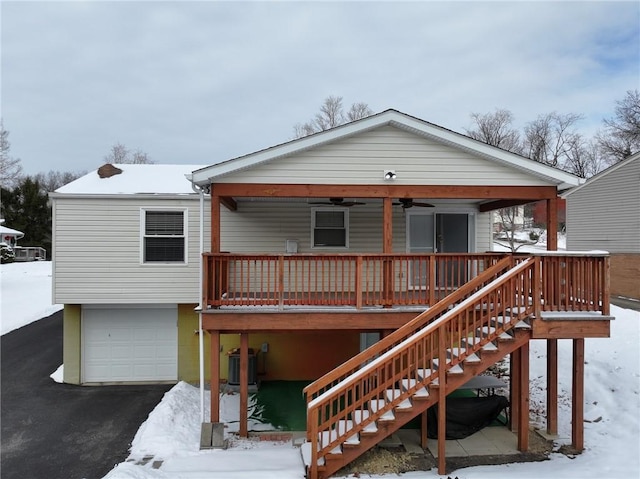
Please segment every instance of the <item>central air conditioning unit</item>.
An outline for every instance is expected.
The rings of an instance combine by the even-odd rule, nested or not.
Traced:
[[[234,349],[229,355],[228,376],[228,385],[240,385],[240,353],[238,349]],[[256,355],[253,349],[248,349],[248,384],[257,384],[257,364]]]

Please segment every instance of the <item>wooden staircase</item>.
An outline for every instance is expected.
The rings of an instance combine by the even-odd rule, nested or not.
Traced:
[[[503,260],[485,271],[409,323],[306,388],[308,413],[307,424],[307,441],[303,446],[307,475],[311,479],[327,478],[433,405],[439,404],[439,432],[444,429],[444,402],[447,395],[509,354],[526,345],[531,338],[531,330],[528,319],[538,312],[539,302],[531,300],[539,297],[540,269],[538,259],[510,257]]]

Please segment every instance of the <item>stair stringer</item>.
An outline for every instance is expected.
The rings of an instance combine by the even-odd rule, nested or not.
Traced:
[[[326,479],[395,432],[410,421],[438,403],[438,394],[431,394],[438,391],[438,385],[426,385],[430,393],[428,399],[413,399],[411,411],[394,410],[395,421],[380,421],[376,423],[377,433],[360,434],[360,443],[356,446],[343,447],[341,454],[329,454],[325,456],[325,464],[318,467],[318,479]],[[531,330],[516,330],[513,341],[500,341],[497,347],[497,351],[482,354],[480,363],[470,364],[465,364],[462,374],[447,375],[445,396],[457,389],[474,377],[485,371],[490,367],[521,347],[531,339]]]

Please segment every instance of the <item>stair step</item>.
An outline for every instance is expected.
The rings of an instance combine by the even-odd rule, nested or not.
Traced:
[[[312,456],[311,451],[312,442],[306,442],[301,445],[300,449],[302,457],[303,463],[307,467],[311,465],[311,460]],[[324,458],[320,457],[317,462],[319,466],[324,466],[325,462]]]
[[[509,313],[509,314],[513,316],[513,314],[510,314],[515,312],[516,315],[522,314],[522,313],[526,312],[527,308],[524,306],[515,306],[517,307],[510,308],[506,308],[505,311]]]
[[[336,430],[332,430],[330,431],[323,431],[318,434],[319,440],[319,444],[328,444],[337,438],[338,434]],[[338,445],[329,452],[329,454],[333,454],[337,455],[342,454],[342,449],[340,445]]]
[[[482,336],[487,336],[496,332],[496,328],[494,327],[489,326],[485,326],[480,328],[478,330]],[[506,332],[502,332],[498,337],[499,340],[504,341],[508,341],[513,340],[513,337],[507,333]]]
[[[447,353],[456,357],[460,357],[466,353],[466,348],[456,347],[448,350],[447,349]],[[477,363],[481,362],[480,358],[475,354],[471,352],[464,360],[464,362],[469,363]]]
[[[414,392],[412,397],[416,399],[424,399],[429,397],[429,391],[424,387],[418,389]],[[402,386],[406,391],[416,386],[420,382],[415,379],[404,379],[401,382]]]
[[[370,412],[375,413],[385,407],[387,403],[384,399],[375,399],[370,401]],[[395,416],[392,410],[390,410],[381,415],[379,419],[381,421],[391,421],[395,420]]]
[[[342,435],[349,431],[353,429],[353,420],[339,420],[337,429],[340,435]],[[357,433],[348,437],[343,444],[345,446],[352,446],[360,444],[359,436]]]
[[[425,378],[427,378],[431,376],[436,370],[436,369],[425,368],[423,369],[417,369],[416,372],[419,378],[424,382]],[[438,385],[438,376],[429,383],[429,386],[433,386],[437,387]]]
[[[369,410],[355,410],[353,413],[353,420],[355,424],[359,424],[369,418],[370,414]],[[375,421],[366,425],[361,431],[361,433],[366,434],[374,434],[378,431]]]
[[[474,337],[470,337],[468,338],[464,338],[463,341],[466,345],[472,347],[478,344],[482,341],[482,338]],[[497,346],[492,342],[488,342],[481,347],[481,350],[485,352],[494,352],[498,350]]]
[[[464,371],[463,371],[462,367],[458,364],[455,365],[447,369],[447,373],[452,374],[463,374]],[[439,361],[439,359],[435,358],[437,359],[433,359],[433,362],[434,366],[438,367]],[[447,364],[451,362],[451,359],[447,359],[446,364],[447,362]]]
[[[512,321],[512,317],[510,316],[498,316],[496,317],[492,317],[491,320],[492,324],[498,323],[497,324],[503,325]]]
[[[514,329],[531,329],[531,326],[527,323],[524,321],[519,321],[519,322],[515,324]]]
[[[389,402],[393,401],[397,398],[399,398],[402,393],[402,389],[387,389],[386,392],[386,396]],[[401,410],[407,410],[412,408],[412,404],[409,399],[405,399],[399,403],[394,409]]]

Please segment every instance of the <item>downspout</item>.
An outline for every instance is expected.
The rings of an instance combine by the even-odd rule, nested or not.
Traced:
[[[202,298],[203,276],[203,264],[204,242],[204,200],[205,188],[196,185],[192,183],[193,190],[199,194],[199,223],[200,221],[199,230],[199,288],[198,292],[199,296],[199,304],[197,309],[199,317],[198,342],[199,350],[199,383],[200,401],[201,423],[206,422],[205,417],[204,398],[205,394],[204,381],[204,343],[203,320],[202,310],[203,308]]]

